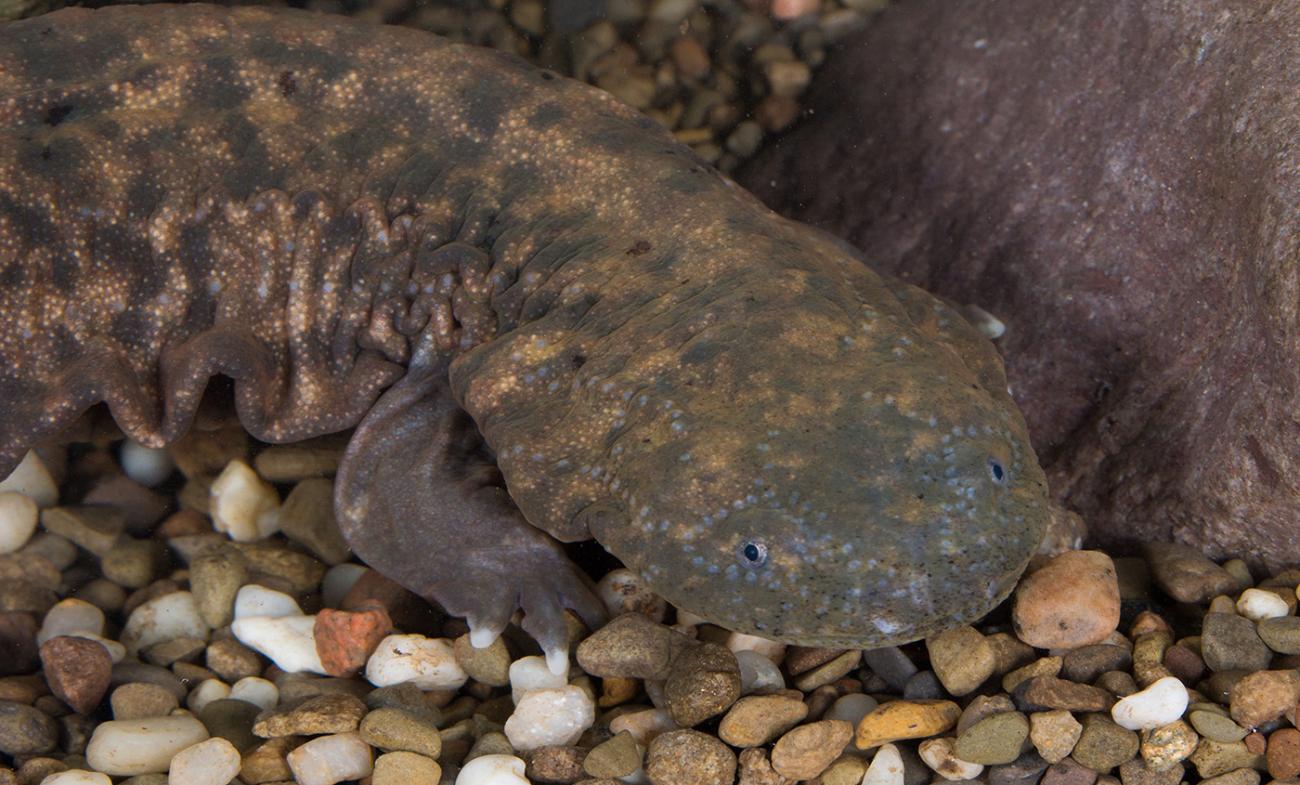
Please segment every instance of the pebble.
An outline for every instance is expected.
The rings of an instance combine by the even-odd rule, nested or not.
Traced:
[[[288,615],[271,617],[250,617],[236,618],[229,628],[239,642],[271,659],[277,667],[288,673],[309,672],[324,674],[325,670],[318,653],[314,637],[315,616]]]
[[[113,785],[111,780],[106,774],[78,769],[70,769],[63,771],[57,772],[43,778],[39,781],[41,785]],[[17,783],[23,780],[16,780]],[[0,777],[0,782],[4,781]]]
[[[372,710],[362,719],[359,730],[362,739],[372,746],[387,751],[404,751],[417,753],[436,760],[441,755],[442,741],[437,727],[398,708],[385,707]]]
[[[359,699],[350,695],[338,693],[327,694],[311,697],[294,707],[262,716],[253,726],[253,733],[262,738],[302,735],[339,734],[357,730],[362,719],[366,714],[366,705]]]
[[[114,776],[132,776],[141,774],[166,772],[173,756],[178,752],[209,737],[207,730],[198,719],[186,714],[121,721],[117,720],[105,722],[97,726],[86,749],[86,760],[92,769]]]
[[[1016,689],[1015,693],[1027,703],[1038,707],[1085,712],[1108,711],[1114,703],[1114,698],[1106,690],[1088,685],[1080,684],[1049,676],[1039,676],[1022,683]]]
[[[723,741],[735,747],[752,747],[766,744],[792,728],[808,716],[808,707],[798,692],[789,692],[782,694],[758,695],[740,698],[728,711],[719,725],[718,734]]]
[[[1276,780],[1291,780],[1300,777],[1300,731],[1295,728],[1282,728],[1275,731],[1269,736],[1266,753],[1267,771]]]
[[[637,743],[630,733],[622,732],[592,748],[583,762],[583,771],[591,777],[612,779],[626,777],[636,772],[642,766],[642,752]]]
[[[1019,757],[1022,746],[1029,734],[1029,722],[1025,715],[1016,711],[1004,711],[989,715],[975,722],[959,733],[954,742],[953,750],[957,757],[963,760],[984,765],[1010,764]]]
[[[259,542],[249,543],[235,542],[231,544],[247,559],[254,580],[292,594],[302,595],[316,592],[327,567],[312,556],[283,547],[272,542]]]
[[[674,730],[660,734],[650,741],[646,754],[645,773],[653,785],[733,785],[737,763],[735,754],[721,742],[706,734],[691,730]]]
[[[1181,718],[1189,703],[1187,689],[1180,680],[1171,675],[1160,679],[1144,689],[1121,699],[1111,708],[1111,715],[1116,724],[1129,730],[1147,730],[1169,724]]]
[[[409,752],[398,751],[383,754],[375,759],[371,785],[436,785],[441,777],[441,768],[438,763],[427,757]]]
[[[286,759],[287,754],[295,748],[302,740],[295,737],[284,737],[266,741],[246,751],[242,759],[240,779],[248,785],[260,785],[264,783],[287,781],[292,780],[293,774]]]
[[[492,687],[502,687],[510,682],[511,657],[503,639],[499,637],[486,647],[478,648],[473,646],[469,635],[465,634],[457,638],[453,644],[453,653],[457,661],[470,679]]]
[[[1300,618],[1293,616],[1283,616],[1261,620],[1257,625],[1257,633],[1265,644],[1272,650],[1280,654],[1300,654]]]
[[[1268,667],[1272,654],[1256,632],[1254,623],[1247,619],[1234,613],[1212,613],[1205,614],[1202,623],[1201,654],[1207,666],[1213,671],[1239,670],[1252,671],[1262,670]]]
[[[126,647],[128,654],[133,655],[156,644],[179,638],[207,639],[209,629],[199,612],[192,593],[188,591],[176,591],[152,599],[140,605],[131,612],[120,636],[120,642]]]
[[[1092,713],[1084,716],[1082,720],[1082,733],[1072,752],[1072,757],[1079,763],[1100,773],[1105,773],[1136,756],[1139,751],[1139,739],[1137,734],[1121,727],[1102,714]]]
[[[1141,734],[1140,743],[1140,753],[1149,768],[1159,772],[1169,770],[1191,755],[1199,742],[1199,737],[1187,722],[1179,720],[1166,725],[1148,730]]]
[[[235,682],[231,687],[230,698],[250,703],[264,709],[274,708],[279,702],[279,688],[272,682],[262,677],[245,677]]]
[[[58,740],[59,730],[58,725],[53,718],[36,708],[8,700],[0,700],[0,753],[12,756],[42,754],[53,750]]]
[[[117,720],[132,720],[150,717],[165,716],[178,707],[177,697],[170,691],[155,684],[136,682],[129,682],[114,689],[110,697],[113,718]]]
[[[86,634],[102,637],[105,627],[105,616],[102,610],[94,605],[81,599],[69,598],[56,603],[46,614],[36,638],[37,644],[40,645],[57,636]]]
[[[530,785],[525,776],[526,763],[518,757],[502,754],[489,754],[475,758],[464,765],[456,777],[454,785]]]
[[[611,720],[609,726],[610,732],[616,734],[626,731],[640,744],[645,744],[656,735],[665,731],[678,729],[670,714],[664,709],[648,709],[640,711],[635,711],[620,715]]]
[[[1153,581],[1168,595],[1179,602],[1194,603],[1205,602],[1218,595],[1236,593],[1237,581],[1229,572],[1202,555],[1200,551],[1187,545],[1171,543],[1148,543],[1143,548]]]
[[[153,487],[159,485],[170,477],[175,468],[175,464],[168,449],[146,447],[129,438],[121,446],[118,458],[124,472],[132,480],[146,487]]]
[[[0,613],[18,612],[42,615],[58,601],[57,595],[51,590],[22,580],[10,579],[0,579]]]
[[[1096,644],[1073,649],[1066,653],[1061,659],[1060,675],[1068,680],[1083,683],[1093,683],[1103,672],[1115,670],[1129,670],[1132,666],[1132,651],[1128,647],[1105,644]]]
[[[297,483],[285,499],[279,511],[278,523],[280,530],[291,539],[305,547],[319,559],[329,565],[335,565],[346,561],[351,553],[341,534],[334,515],[333,482],[322,478],[310,478]]]
[[[52,507],[58,503],[58,486],[42,459],[34,452],[29,451],[7,477],[0,480],[0,493],[7,492],[21,493],[33,499],[40,508]]]
[[[959,697],[971,693],[993,674],[996,662],[992,647],[981,633],[969,626],[961,626],[932,637],[925,641],[932,669],[942,685],[950,694]]]
[[[1018,637],[1029,645],[1040,648],[1073,648],[1103,642],[1119,624],[1120,598],[1115,566],[1109,556],[1098,551],[1066,551],[1053,558],[1036,571],[1022,578],[1014,593],[1012,619]]]
[[[124,535],[125,517],[122,512],[111,508],[90,506],[74,507],[45,508],[40,515],[40,523],[46,531],[60,536],[96,556],[102,557],[110,551]]]
[[[456,660],[449,640],[440,638],[430,638],[416,634],[398,634],[384,637],[366,662],[365,676],[368,681],[378,687],[410,682],[422,690],[457,690],[468,680],[468,676]]]
[[[19,550],[29,541],[36,529],[39,516],[39,509],[35,501],[27,495],[12,491],[0,492],[0,554],[8,554]]]
[[[1202,785],[1259,785],[1260,779],[1259,772],[1246,768],[1242,768],[1214,777],[1202,780]]]
[[[44,677],[54,695],[63,701],[79,714],[90,714],[98,705],[109,687],[113,663],[107,649],[98,642],[84,638],[68,636],[59,636],[50,639],[41,646],[39,651]]]
[[[897,746],[891,743],[885,743],[877,750],[866,770],[860,785],[906,785],[904,762]]]
[[[202,617],[209,626],[216,628],[230,624],[234,616],[234,606],[242,587],[248,580],[248,562],[239,551],[229,545],[223,544],[203,551],[190,560],[190,587]]]
[[[784,777],[795,780],[811,779],[821,774],[840,753],[852,738],[854,731],[852,724],[841,720],[822,720],[793,728],[778,739],[771,752],[771,763],[773,770]]]
[[[733,650],[740,671],[741,687],[741,694],[764,693],[785,688],[785,680],[778,665],[768,656],[757,650],[747,649]]]
[[[984,771],[984,765],[963,760],[956,756],[953,747],[954,739],[947,737],[941,737],[924,740],[920,743],[919,754],[923,762],[944,779],[951,781],[974,780]]]
[[[920,670],[903,651],[897,645],[863,652],[863,659],[867,667],[896,691],[901,691],[910,679]]]
[[[673,629],[656,623],[639,613],[628,613],[615,618],[578,644],[576,652],[577,661],[585,672],[596,677],[616,677],[652,680],[666,678],[675,653],[690,643],[690,639]]]
[[[508,666],[508,677],[511,688],[512,699],[516,705],[529,690],[565,687],[568,683],[568,673],[556,674],[551,671],[544,657],[533,655],[519,658]]]
[[[267,538],[279,529],[280,500],[273,486],[261,479],[244,460],[235,459],[229,462],[210,486],[209,509],[215,530],[224,533],[236,542],[251,542]]]
[[[294,598],[287,594],[255,584],[247,584],[238,589],[235,598],[233,618],[238,619],[250,617],[273,617],[300,616],[304,615],[302,610]]]
[[[1199,734],[1214,741],[1224,743],[1231,743],[1238,742],[1244,739],[1248,731],[1236,723],[1228,716],[1220,711],[1200,710],[1194,710],[1188,713],[1188,720]]]
[[[286,759],[298,785],[332,785],[336,783],[370,776],[373,770],[372,750],[354,731],[318,737],[310,740],[288,753]]]
[[[354,563],[347,562],[329,567],[322,580],[321,592],[322,596],[322,603],[324,607],[337,608],[341,606],[343,599],[361,577],[367,571],[367,567]]]
[[[575,744],[595,721],[595,702],[588,692],[577,686],[566,686],[558,688],[533,689],[524,694],[505,723],[503,731],[516,751],[530,751],[545,746],[565,746]]]
[[[240,753],[230,742],[223,738],[211,738],[181,750],[172,758],[168,774],[168,785],[226,785],[239,774],[241,763]]]
[[[263,710],[257,706],[241,700],[226,698],[219,698],[207,702],[199,711],[198,715],[212,737],[225,739],[242,752],[256,747],[263,741],[252,732],[252,727],[258,716]]]
[[[936,736],[954,728],[961,713],[960,707],[952,701],[940,700],[925,700],[915,701],[901,700],[883,704],[865,716],[857,726],[855,744],[861,749],[868,749],[888,742]]]
[[[320,661],[326,674],[340,677],[353,675],[364,666],[383,638],[387,636],[394,625],[383,608],[355,611],[342,611],[324,608],[315,617],[313,636]]]
[[[625,568],[619,568],[609,572],[598,581],[596,586],[597,596],[605,606],[610,617],[616,617],[624,613],[639,613],[656,622],[662,622],[666,616],[667,604],[665,600],[650,590],[649,586],[639,574]]]
[[[1266,760],[1264,756],[1250,750],[1244,742],[1222,743],[1204,737],[1188,760],[1196,767],[1199,775],[1203,778],[1214,777],[1241,768],[1266,768]]]
[[[103,576],[111,581],[127,588],[138,589],[144,588],[154,580],[158,565],[162,559],[161,545],[157,542],[152,540],[124,538],[100,559],[100,568]]]
[[[1245,675],[1232,687],[1229,706],[1230,717],[1238,724],[1246,728],[1257,728],[1281,717],[1288,711],[1294,712],[1300,700],[1300,674],[1292,669],[1259,671]]]
[[[197,715],[211,702],[228,698],[230,691],[230,686],[219,679],[211,678],[203,681],[195,688],[191,690],[186,699],[186,707]]]
[[[1256,621],[1287,616],[1290,610],[1286,601],[1277,594],[1271,591],[1252,588],[1248,588],[1241,594],[1236,603],[1236,610],[1241,616]]]
[[[674,660],[664,686],[664,693],[668,708],[675,722],[682,727],[691,727],[727,710],[741,695],[741,677],[737,659],[731,651],[719,644],[705,643],[684,649]]]
[[[801,674],[794,679],[794,687],[805,692],[811,692],[820,687],[833,683],[844,677],[857,668],[861,660],[861,652],[857,650],[847,650],[827,662]]]
[[[205,654],[205,666],[227,682],[235,682],[242,678],[259,675],[262,670],[262,661],[257,654],[234,639],[223,639],[214,641],[207,648]]]

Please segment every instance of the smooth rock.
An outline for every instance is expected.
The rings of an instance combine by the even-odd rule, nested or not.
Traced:
[[[175,715],[169,716],[105,722],[97,726],[86,749],[86,759],[91,768],[113,776],[132,776],[141,774],[166,772],[173,756],[185,748],[207,739],[209,735],[203,724],[192,716]]]
[[[741,694],[746,695],[753,693],[767,693],[785,688],[785,679],[776,663],[766,655],[756,650],[742,649],[734,652],[740,672]]]
[[[11,756],[42,754],[53,750],[58,740],[59,732],[58,725],[53,718],[36,708],[8,700],[0,700],[0,753]]]
[[[275,707],[279,700],[279,691],[277,686],[269,680],[259,677],[245,677],[232,684],[229,698],[244,701],[264,709],[270,709]]]
[[[113,690],[110,700],[114,720],[134,720],[149,717],[165,716],[178,707],[178,702],[174,693],[156,684],[137,682],[131,682],[122,685]]]
[[[961,713],[960,707],[952,701],[940,700],[928,700],[912,701],[902,700],[883,704],[865,716],[857,726],[855,742],[859,749],[868,749],[888,742],[937,736],[953,728]]]
[[[438,763],[427,757],[409,752],[398,751],[382,754],[375,759],[371,785],[437,785],[441,777],[441,768]]]
[[[336,608],[340,607],[343,599],[361,577],[368,569],[362,565],[346,562],[330,567],[323,578],[321,589],[323,607]]]
[[[595,721],[595,702],[587,692],[576,686],[530,690],[523,695],[504,725],[504,732],[516,751],[529,751],[545,746],[563,746],[575,744],[583,734]]]
[[[273,486],[261,479],[248,464],[241,460],[232,460],[211,484],[209,507],[215,530],[227,534],[236,542],[251,542],[268,537],[279,529],[280,500]]]
[[[508,673],[512,699],[517,705],[524,694],[533,689],[545,689],[565,687],[568,683],[568,673],[556,674],[551,671],[544,657],[533,655],[519,658],[509,665]]]
[[[124,535],[125,517],[121,511],[106,507],[86,506],[67,506],[43,509],[39,521],[46,531],[63,537],[92,554],[101,557],[108,553]]]
[[[1100,643],[1116,629],[1120,616],[1120,600],[1117,576],[1111,558],[1100,551],[1068,551],[1055,557],[1036,571],[1022,578],[1015,590],[1012,619],[1018,638],[1032,646],[1040,648],[1074,648]]]
[[[738,662],[731,651],[718,644],[705,643],[682,650],[674,660],[664,686],[664,694],[671,714],[680,727],[691,727],[727,710],[741,695],[741,678]]]
[[[1013,710],[991,714],[975,722],[959,734],[954,741],[953,750],[957,757],[963,760],[984,765],[1008,764],[1019,757],[1021,748],[1029,732],[1029,722],[1024,714]]]
[[[620,677],[653,680],[666,678],[674,654],[691,642],[689,638],[670,628],[652,621],[641,613],[628,613],[613,619],[580,643],[576,652],[577,659],[584,672],[597,677]]]
[[[923,762],[944,779],[950,781],[975,780],[984,770],[984,765],[963,760],[957,757],[954,751],[952,738],[941,737],[923,740],[919,746],[919,754]]]
[[[106,648],[96,641],[72,636],[58,636],[48,640],[39,648],[44,677],[53,693],[79,714],[90,714],[99,704],[110,684],[113,662]]]
[[[646,755],[645,772],[653,785],[733,785],[737,763],[735,754],[722,743],[711,736],[691,730],[676,730],[663,733],[651,740]]]
[[[435,760],[440,756],[442,747],[441,737],[437,727],[401,709],[385,707],[372,710],[362,719],[359,730],[362,739],[372,746],[387,751],[407,751],[421,754]]]
[[[718,729],[718,738],[735,747],[753,747],[767,744],[795,726],[808,715],[808,706],[797,693],[743,696],[724,715]]]
[[[1300,776],[1300,731],[1295,728],[1280,728],[1272,733],[1268,738],[1266,757],[1268,772],[1276,780],[1293,780]]]
[[[1300,654],[1300,618],[1292,616],[1281,616],[1283,617],[1264,619],[1257,623],[1257,633],[1266,645],[1272,650],[1280,654]]]
[[[220,639],[212,642],[207,648],[205,654],[205,666],[227,682],[234,682],[246,677],[256,676],[262,672],[263,663],[256,653],[233,639]]]
[[[281,531],[291,539],[305,547],[328,565],[335,565],[346,561],[350,555],[350,551],[340,532],[334,515],[333,482],[322,478],[310,478],[297,483],[285,499],[279,511],[278,522]]]
[[[124,587],[138,589],[148,586],[154,579],[163,555],[161,544],[153,540],[124,538],[100,559],[100,568],[104,577]]]
[[[475,758],[464,765],[456,777],[454,785],[530,785],[525,776],[526,763],[517,757],[503,754],[488,754]]]
[[[616,779],[631,775],[642,766],[643,753],[630,733],[622,732],[595,746],[585,758],[583,764],[583,771],[591,777]]]
[[[1072,757],[1079,763],[1100,773],[1105,773],[1136,756],[1139,750],[1139,739],[1137,734],[1121,727],[1102,714],[1093,713],[1085,715],[1082,719],[1083,728],[1079,739],[1072,752]]]
[[[902,757],[897,747],[891,743],[885,743],[877,750],[863,777],[861,785],[905,785],[905,769]]]
[[[969,626],[961,626],[926,639],[926,647],[934,673],[950,695],[961,697],[972,692],[993,674],[996,662],[992,647],[980,632]]]
[[[282,670],[289,673],[308,672],[324,674],[325,670],[318,653],[314,637],[315,616],[289,616],[236,618],[229,629],[239,642],[269,658]]]
[[[1300,673],[1293,669],[1260,671],[1248,674],[1235,683],[1231,691],[1229,709],[1231,718],[1240,725],[1247,728],[1257,728],[1282,717],[1284,713],[1295,711],[1300,699]]]
[[[240,779],[248,785],[259,785],[272,782],[292,781],[293,774],[286,759],[287,754],[300,744],[302,739],[295,737],[282,737],[265,741],[244,753],[241,765]]]
[[[229,742],[241,753],[256,748],[263,741],[253,733],[252,728],[262,710],[256,705],[240,700],[228,698],[218,698],[206,702],[198,712],[198,717],[213,738],[220,738]]]
[[[35,532],[39,516],[39,507],[31,497],[14,491],[0,492],[0,554],[12,553],[25,546]]]
[[[1255,624],[1244,617],[1229,613],[1212,613],[1205,614],[1202,621],[1201,654],[1207,666],[1214,671],[1238,670],[1257,671],[1267,669],[1273,654],[1256,633]]]
[[[255,584],[249,584],[239,588],[235,596],[234,618],[302,616],[303,612],[296,601],[287,594]]]
[[[1199,734],[1216,742],[1225,743],[1233,743],[1242,741],[1249,732],[1226,715],[1215,711],[1195,710],[1188,713],[1188,720]]]
[[[239,774],[241,763],[240,753],[230,742],[223,738],[211,738],[181,750],[172,758],[168,774],[168,785],[226,785]]]
[[[78,769],[70,769],[52,774],[41,779],[39,785],[113,785],[111,780],[106,774]]]
[[[1187,689],[1179,679],[1169,676],[1160,679],[1144,689],[1121,699],[1111,708],[1111,715],[1116,724],[1129,730],[1147,730],[1171,723],[1181,718],[1189,703]]]
[[[57,603],[46,613],[36,640],[39,645],[57,636],[86,633],[97,636],[103,636],[105,625],[105,615],[101,609],[81,599],[69,598]]]
[[[354,732],[317,737],[306,742],[289,753],[286,759],[297,783],[301,785],[329,785],[348,780],[356,780],[370,775],[374,769],[371,748]]]
[[[821,774],[840,754],[853,736],[854,728],[850,723],[840,720],[822,720],[793,728],[778,739],[772,749],[771,760],[772,769],[782,776],[795,780],[811,779]]]
[[[170,477],[175,468],[175,464],[167,448],[148,448],[131,439],[122,443],[119,454],[119,460],[126,475],[135,482],[147,487],[157,486]]]
[[[882,648],[864,651],[863,656],[865,664],[895,690],[901,691],[908,681],[920,670],[898,646],[891,646]]]
[[[1204,780],[1241,768],[1265,769],[1267,764],[1265,756],[1250,750],[1245,742],[1223,743],[1204,737],[1189,759]]]
[[[230,624],[234,616],[234,605],[242,587],[248,580],[248,562],[239,551],[228,545],[223,544],[203,551],[190,560],[190,586],[203,619],[210,627],[217,628]]]
[[[128,654],[133,655],[156,644],[179,638],[192,638],[206,640],[209,629],[199,612],[192,593],[187,591],[177,591],[154,598],[138,606],[130,615],[120,637],[121,643],[126,646]]]
[[[459,689],[469,678],[456,660],[449,640],[439,638],[435,639],[415,634],[388,635],[382,639],[368,660],[365,669],[365,676],[368,681],[379,687],[410,681],[422,690]]]
[[[1237,612],[1247,618],[1257,622],[1262,620],[1287,616],[1290,610],[1287,602],[1274,592],[1252,588],[1248,588],[1241,594],[1236,603]]]
[[[453,651],[455,658],[470,679],[492,687],[500,687],[510,683],[511,657],[503,639],[499,637],[486,647],[479,648],[472,645],[469,634],[465,634],[457,638],[453,643]]]
[[[14,492],[28,496],[41,508],[52,507],[58,503],[58,486],[43,460],[33,451],[29,451],[7,477],[0,479],[0,493]]]
[[[1154,581],[1169,596],[1181,602],[1196,603],[1204,602],[1218,595],[1235,593],[1237,580],[1228,572],[1204,556],[1198,549],[1180,543],[1152,542],[1144,544],[1144,550]]]

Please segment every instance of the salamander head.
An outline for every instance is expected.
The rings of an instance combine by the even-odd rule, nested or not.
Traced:
[[[791,335],[788,319],[752,320],[738,328],[718,327],[683,353],[677,369],[660,376],[652,408],[658,411],[620,439],[628,456],[617,473],[630,503],[592,522],[592,534],[669,601],[725,628],[804,645],[871,647],[907,642],[980,618],[1006,597],[1043,536],[1048,510],[1045,481],[1000,374],[953,351],[951,342],[928,340],[923,329],[896,313],[888,325],[874,318],[851,334],[838,319],[821,331]]]

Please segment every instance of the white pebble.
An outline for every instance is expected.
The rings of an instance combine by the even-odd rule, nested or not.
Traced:
[[[531,690],[522,696],[515,709],[504,725],[505,734],[515,751],[528,751],[545,746],[562,746],[575,744],[584,732],[595,723],[595,703],[587,692],[576,686],[556,688]]]
[[[849,722],[856,727],[864,716],[879,706],[878,701],[870,696],[860,693],[851,693],[840,697],[834,702],[824,715],[823,719],[830,720],[841,720]]]
[[[119,457],[124,473],[135,482],[148,487],[154,487],[167,480],[175,469],[175,465],[169,450],[165,448],[148,448],[129,438],[121,447]]]
[[[16,492],[29,496],[41,509],[56,506],[58,502],[58,489],[53,477],[41,459],[33,452],[29,451],[9,476],[0,481],[0,492]]]
[[[341,605],[344,598],[359,578],[367,572],[368,568],[356,563],[345,562],[330,567],[326,572],[322,580],[322,602],[324,607],[331,608],[337,608]]]
[[[241,460],[231,460],[213,483],[210,490],[210,511],[215,530],[226,533],[235,541],[248,542],[264,539],[279,530],[280,499],[273,486],[261,479],[249,465]]]
[[[766,657],[778,666],[782,663],[786,652],[786,644],[757,636],[741,633],[731,632],[726,642],[726,647],[734,653],[738,654],[742,651],[753,651]]]
[[[320,660],[314,637],[315,616],[292,615],[294,616],[236,618],[231,625],[231,631],[238,641],[271,659],[281,670],[291,673],[307,671],[324,674],[325,670]]]
[[[1239,614],[1254,621],[1285,616],[1289,615],[1289,608],[1287,602],[1275,592],[1251,588],[1245,590],[1240,596],[1236,603],[1236,607]]]
[[[756,692],[776,690],[785,688],[785,680],[777,664],[759,651],[746,649],[734,652],[740,669],[742,694],[746,695]]]
[[[469,678],[455,659],[450,641],[441,638],[433,639],[417,634],[402,634],[386,636],[368,659],[365,670],[366,679],[375,686],[381,687],[410,682],[421,690],[459,689]]]
[[[1123,698],[1113,706],[1111,712],[1113,720],[1120,726],[1129,730],[1147,730],[1169,724],[1181,718],[1189,703],[1187,689],[1177,677],[1167,676],[1158,680],[1143,690]]]
[[[621,732],[626,731],[640,744],[644,746],[652,739],[661,733],[678,728],[669,711],[662,708],[654,708],[622,714],[610,721],[610,729],[612,734],[616,735]]]
[[[962,760],[954,754],[954,738],[932,738],[921,742],[918,752],[922,761],[945,780],[951,781],[974,780],[985,770],[983,765]]]
[[[904,785],[904,768],[902,759],[897,747],[891,743],[886,743],[879,747],[867,769],[861,785]]]
[[[256,705],[265,710],[274,708],[278,704],[279,698],[278,688],[272,681],[259,677],[250,676],[239,679],[231,688],[229,697]]]
[[[198,719],[187,715],[169,716],[104,722],[97,726],[86,749],[86,761],[92,769],[114,776],[133,776],[141,774],[166,772],[173,756],[178,752],[209,737],[207,730]]]
[[[41,627],[37,634],[37,644],[41,645],[52,638],[67,635],[87,634],[95,636],[102,636],[105,628],[105,616],[102,610],[93,604],[77,598],[67,598],[52,606],[43,619]]]
[[[348,732],[314,738],[298,747],[288,754],[287,760],[298,785],[329,785],[348,780],[357,780],[371,775],[373,767],[371,747],[363,741],[357,732]]]
[[[129,617],[119,640],[125,645],[129,654],[133,655],[155,644],[185,637],[205,640],[209,629],[199,612],[192,593],[188,591],[177,591],[149,600],[135,609]]]
[[[209,739],[186,748],[175,755],[172,759],[168,775],[168,785],[226,785],[240,773],[241,757],[239,752],[229,740],[217,737]]]
[[[653,592],[643,578],[637,573],[625,568],[620,568],[611,571],[601,578],[596,585],[597,595],[605,606],[611,618],[629,612],[639,612],[657,622],[662,622],[666,615],[667,603],[663,598]]]
[[[45,777],[40,781],[40,785],[113,785],[111,780],[106,774],[78,769],[72,769],[51,774]]]
[[[455,781],[455,785],[530,785],[525,776],[526,764],[522,759],[511,755],[497,754],[490,754],[477,757],[465,764],[461,769]]]
[[[0,492],[0,554],[13,553],[26,544],[36,530],[39,514],[39,509],[35,501],[27,495],[13,491]]]
[[[255,584],[241,586],[236,595],[233,614],[235,619],[250,617],[271,617],[300,616],[304,615],[299,605],[290,595]]]
[[[568,673],[554,674],[550,669],[544,656],[525,656],[511,663],[508,673],[511,686],[513,702],[517,705],[524,694],[533,689],[564,687],[568,682]]]
[[[191,690],[186,699],[186,705],[195,715],[200,714],[206,705],[215,700],[229,698],[232,688],[222,680],[214,678],[206,679],[195,688]]]

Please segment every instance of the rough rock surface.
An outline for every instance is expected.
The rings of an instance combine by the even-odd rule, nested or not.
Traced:
[[[872,265],[962,303],[976,304],[1008,323],[1001,345],[1012,385],[1055,493],[1087,520],[1098,543],[1177,539],[1218,554],[1248,555],[1273,567],[1300,559],[1300,540],[1292,536],[1300,505],[1300,240],[1295,230],[1300,191],[1300,7],[1293,3],[1196,0],[1093,2],[1045,5],[1028,0],[921,0],[893,5],[831,58],[809,120],[743,171],[739,180],[789,216],[830,229],[864,249]]]

